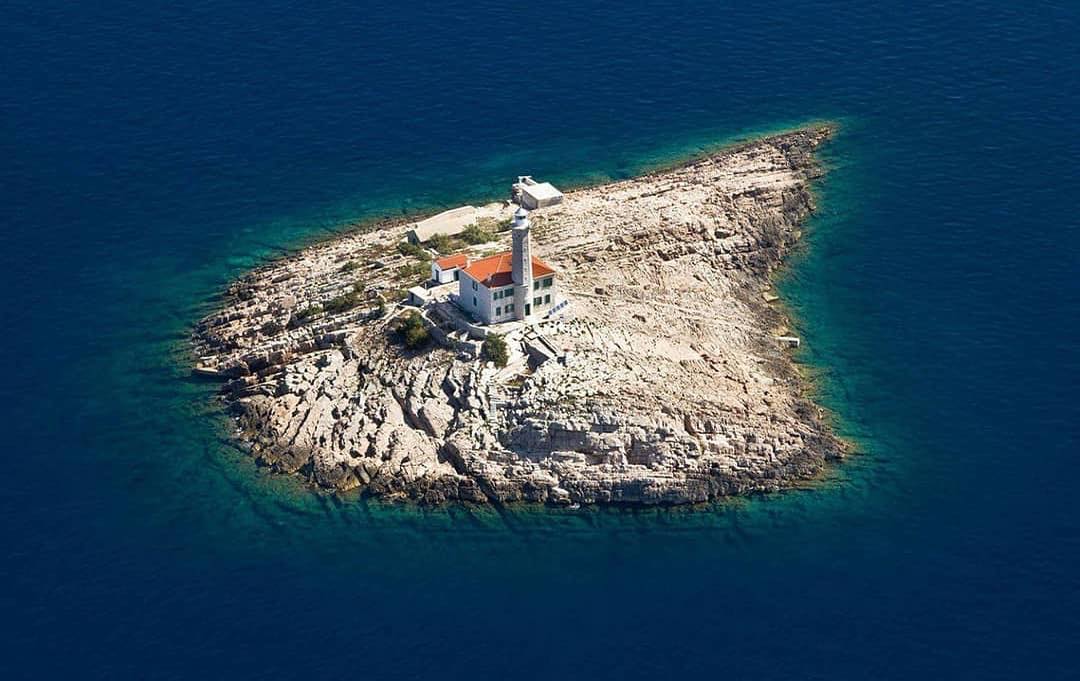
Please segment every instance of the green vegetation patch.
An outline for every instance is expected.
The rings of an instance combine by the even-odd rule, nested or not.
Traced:
[[[435,234],[428,242],[431,247],[441,254],[445,255],[459,249],[463,244],[459,240],[443,234]]]
[[[432,259],[430,253],[420,245],[414,244],[407,241],[400,241],[396,247],[398,252],[402,255],[409,257],[414,257],[424,262],[428,262]]]
[[[512,226],[512,219],[506,219],[502,220],[492,217],[482,217],[477,220],[476,225],[479,231],[492,234],[509,230]]]
[[[261,333],[265,336],[273,336],[284,330],[284,328],[278,321],[271,319],[263,324],[260,329]]]
[[[395,320],[393,332],[397,339],[408,348],[417,349],[427,345],[431,339],[430,333],[425,323],[418,313],[413,310]]]
[[[398,302],[405,300],[408,296],[407,290],[400,288],[393,288],[386,291],[385,290],[384,297],[387,301]]]
[[[489,242],[495,238],[494,234],[476,223],[467,226],[461,235],[461,239],[466,243],[472,245]]]
[[[497,366],[501,368],[506,366],[509,358],[507,345],[503,336],[496,334],[488,335],[482,346],[481,355],[484,360],[494,362]]]
[[[315,303],[301,310],[294,312],[290,320],[290,326],[295,327],[306,323],[323,312],[323,307],[320,303]]]
[[[364,301],[364,288],[368,285],[362,281],[358,281],[352,285],[352,290],[338,296],[330,299],[323,303],[323,309],[329,314],[339,314],[351,310]]]
[[[323,303],[322,306],[325,311],[330,314],[338,314],[349,310],[363,303],[365,299],[364,291],[367,283],[362,280],[358,280],[349,292],[339,295]]]
[[[349,310],[357,306],[361,301],[360,295],[353,291],[348,293],[340,295],[325,302],[323,306],[325,310],[328,314],[338,314]]]
[[[423,263],[410,263],[400,269],[399,273],[402,278],[414,280],[421,277],[425,280],[430,277],[430,265]]]

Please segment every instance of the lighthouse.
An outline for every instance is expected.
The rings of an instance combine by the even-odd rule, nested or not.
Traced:
[[[533,276],[530,234],[530,222],[528,218],[528,211],[520,206],[514,214],[512,224],[512,245],[511,256],[513,291],[513,297],[515,309],[515,318],[521,320],[527,319],[533,312],[530,298],[533,285]]]
[[[520,207],[514,214],[511,224],[511,249],[474,261],[469,261],[466,254],[460,256],[467,265],[460,270],[458,292],[456,299],[457,305],[473,318],[486,324],[498,324],[515,321],[541,319],[566,306],[557,300],[556,273],[554,269],[531,253],[529,212]]]

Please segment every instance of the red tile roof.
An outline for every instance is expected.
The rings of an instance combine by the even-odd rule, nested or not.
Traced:
[[[489,288],[510,285],[512,281],[512,268],[511,251],[506,251],[471,263],[464,271],[483,285]],[[533,256],[532,265],[534,278],[546,276],[555,272],[550,266]]]
[[[555,274],[555,270],[545,263],[537,258],[533,256],[532,261],[533,278],[542,277],[552,274]]]
[[[464,268],[468,263],[468,257],[465,253],[460,253],[437,259],[435,263],[440,269],[445,270],[456,268]]]

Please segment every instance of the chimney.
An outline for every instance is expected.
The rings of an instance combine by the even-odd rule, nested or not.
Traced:
[[[531,297],[533,280],[530,235],[530,223],[528,219],[528,212],[523,208],[518,208],[514,215],[512,226],[512,279],[514,286],[514,292],[515,318],[520,320],[526,318],[531,312]]]

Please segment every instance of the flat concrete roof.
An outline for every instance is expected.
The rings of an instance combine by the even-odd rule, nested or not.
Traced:
[[[561,192],[551,184],[546,182],[529,185],[522,185],[522,191],[528,194],[537,200],[543,200],[562,196]]]
[[[477,216],[477,209],[471,205],[448,210],[418,222],[414,224],[411,231],[415,234],[416,241],[425,242],[437,234],[443,234],[451,236],[461,233],[470,224],[476,222]]]

